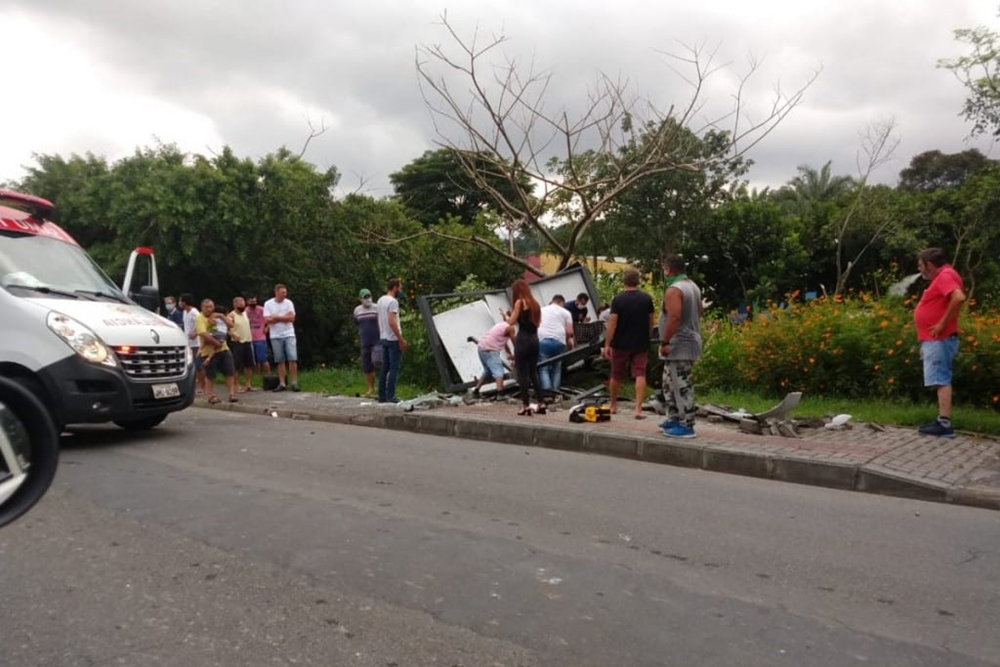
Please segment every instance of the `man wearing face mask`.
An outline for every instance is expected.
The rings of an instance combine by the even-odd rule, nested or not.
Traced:
[[[252,344],[252,333],[250,323],[246,313],[246,304],[244,298],[238,296],[233,299],[233,310],[230,315],[233,321],[233,326],[229,329],[230,347],[234,358],[237,382],[238,384],[241,372],[243,377],[243,385],[238,389],[239,393],[253,390],[252,383],[252,376],[255,365]]]
[[[183,311],[176,307],[176,299],[172,296],[168,296],[163,299],[167,317],[180,328],[184,329],[184,315]]]
[[[380,348],[380,340],[378,318],[378,307],[373,303],[371,291],[366,288],[359,291],[360,304],[353,311],[354,320],[358,327],[361,357],[361,366],[366,379],[367,390],[363,397],[370,398],[374,395],[375,387],[375,376],[376,348]]]
[[[262,377],[271,373],[270,365],[268,359],[267,328],[262,307],[258,306],[257,296],[251,295],[246,298],[247,307],[245,312],[251,329],[251,337],[255,368],[259,371]]]

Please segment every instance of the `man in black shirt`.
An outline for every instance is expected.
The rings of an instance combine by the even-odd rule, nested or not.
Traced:
[[[611,303],[611,313],[607,323],[606,340],[602,355],[611,360],[610,397],[610,408],[612,413],[617,413],[617,400],[620,383],[631,375],[635,383],[635,419],[645,418],[642,409],[646,386],[646,367],[655,310],[652,298],[646,293],[639,290],[640,274],[636,269],[628,269],[623,276],[625,291],[616,296]]]
[[[589,297],[585,292],[578,294],[575,301],[570,303],[565,304],[565,308],[570,311],[574,324],[587,322],[590,318],[588,309]]]

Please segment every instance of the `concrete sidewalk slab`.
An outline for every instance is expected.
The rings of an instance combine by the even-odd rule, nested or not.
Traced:
[[[618,414],[610,422],[570,424],[567,410],[550,410],[547,415],[516,416],[518,405],[504,401],[485,401],[454,406],[444,402],[432,408],[408,411],[396,404],[379,404],[368,399],[308,393],[276,393],[256,391],[240,395],[239,402],[210,405],[200,398],[195,406],[282,418],[307,419],[527,446],[560,449],[841,489],[910,497],[1000,510],[1000,439],[958,433],[954,439],[930,438],[910,429],[855,424],[845,430],[801,429],[799,438],[747,434],[726,423],[697,422],[695,439],[671,440],[660,434],[657,415],[638,421],[628,413]]]

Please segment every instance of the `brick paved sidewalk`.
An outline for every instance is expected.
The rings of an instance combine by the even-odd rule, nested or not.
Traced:
[[[258,391],[240,395],[240,403],[209,406],[199,398],[196,406],[278,416],[362,425],[531,446],[552,447],[823,486],[921,498],[1000,509],[1000,441],[996,439],[958,433],[954,439],[930,438],[908,428],[880,427],[851,422],[851,428],[843,430],[799,428],[800,438],[742,433],[732,423],[712,423],[699,418],[694,439],[674,440],[662,436],[657,425],[662,418],[650,412],[645,420],[635,420],[627,406],[609,422],[590,424],[569,423],[567,410],[551,410],[547,415],[517,416],[518,403],[503,401],[452,405],[443,400],[430,409],[407,411],[406,406],[378,404],[366,399],[305,393],[271,393]]]

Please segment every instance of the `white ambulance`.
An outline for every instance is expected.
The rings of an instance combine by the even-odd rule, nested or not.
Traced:
[[[49,220],[55,208],[51,202],[33,196],[0,190],[0,376],[14,379],[34,392],[50,410],[57,425],[113,422],[126,429],[149,429],[161,423],[169,413],[189,407],[196,391],[192,353],[183,330],[169,320],[137,304],[133,298],[154,310],[158,304],[156,272],[151,250],[141,249],[131,255],[125,295],[68,233]],[[142,285],[134,292],[131,283],[135,274],[142,274]]]

